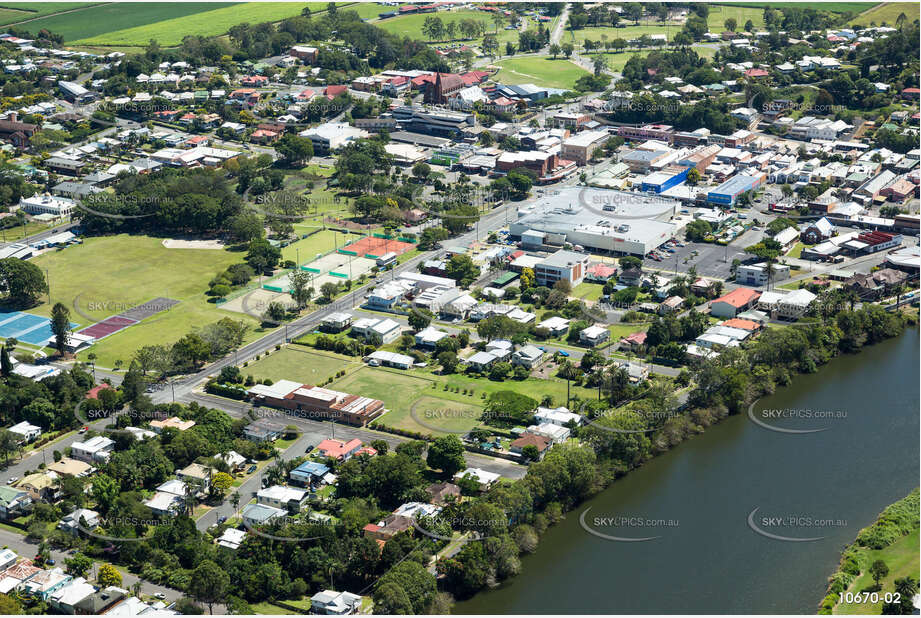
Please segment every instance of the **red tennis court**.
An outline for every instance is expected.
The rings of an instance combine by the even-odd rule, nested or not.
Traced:
[[[393,252],[400,255],[413,249],[415,245],[414,244],[392,239],[379,238],[371,236],[361,239],[344,247],[345,250],[354,251],[357,255],[362,256],[368,254],[379,257],[389,252]]]

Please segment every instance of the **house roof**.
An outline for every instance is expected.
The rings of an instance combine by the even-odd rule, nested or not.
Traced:
[[[712,303],[726,303],[736,308],[740,308],[755,300],[760,296],[760,292],[749,288],[740,287],[719,298],[715,299]]]

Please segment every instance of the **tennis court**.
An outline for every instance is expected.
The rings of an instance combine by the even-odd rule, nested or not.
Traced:
[[[377,258],[389,252],[393,252],[399,255],[411,250],[416,246],[413,244],[393,239],[379,238],[375,236],[367,236],[359,240],[344,247],[344,250],[353,252],[359,256],[363,256]]]
[[[49,338],[53,336],[50,319],[44,317],[17,311],[10,312],[0,312],[0,338],[7,339],[11,337],[27,344],[45,346]],[[76,327],[76,323],[71,323],[71,328]]]
[[[79,334],[93,337],[97,340],[101,339],[138,322],[139,321],[117,315],[112,316],[79,331]]]

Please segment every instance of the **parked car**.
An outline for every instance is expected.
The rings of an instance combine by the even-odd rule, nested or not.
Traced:
[[[6,484],[8,485],[12,485],[14,483],[19,480],[19,478],[15,476],[9,478]]]
[[[253,473],[257,470],[257,466],[255,463],[248,468],[247,473]]]

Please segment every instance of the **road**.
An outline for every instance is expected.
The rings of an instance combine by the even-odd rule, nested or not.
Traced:
[[[5,529],[0,529],[0,545],[9,548],[22,557],[32,559],[38,552],[38,545],[25,540],[24,536]],[[144,580],[141,587],[142,594],[152,596],[159,593],[165,596],[164,602],[168,604],[176,601],[182,596],[182,592],[163,586],[157,585]],[[140,578],[133,574],[126,571],[121,567],[119,569],[123,577],[122,587],[130,591]],[[67,553],[55,550],[49,550],[50,556],[55,561],[55,565],[65,569],[65,560],[70,557]],[[87,579],[92,579],[95,574],[95,566],[87,575]]]
[[[288,461],[304,455],[308,446],[314,447],[324,439],[333,438],[344,440],[359,439],[366,443],[376,440],[384,440],[393,448],[410,439],[382,432],[330,422],[293,417],[279,410],[260,408],[260,410],[271,416],[282,415],[284,424],[298,427],[300,434],[299,439],[282,454],[282,459]],[[527,467],[507,460],[466,452],[465,457],[468,467],[478,467],[501,475],[506,478],[517,479],[522,478],[527,471]],[[194,391],[187,399],[208,407],[221,409],[234,418],[241,418],[252,406],[245,403],[238,404],[222,398]],[[217,522],[218,516],[230,517],[235,513],[228,496],[224,503],[212,509],[196,521],[197,528],[203,531]],[[240,505],[244,505],[252,499],[261,487],[262,475],[257,473],[249,478],[235,491],[241,495]]]
[[[565,27],[567,22],[570,9],[570,6],[567,2],[564,6],[560,14],[559,19],[552,32],[549,40],[550,44],[560,44]]]

